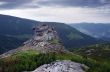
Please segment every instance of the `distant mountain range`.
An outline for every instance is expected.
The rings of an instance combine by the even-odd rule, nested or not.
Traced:
[[[3,36],[5,36],[4,38],[0,37],[5,40],[3,41],[7,41],[7,42],[6,42],[2,44],[1,42],[0,45],[0,52],[1,50],[0,54],[1,52],[2,54],[2,49],[6,50],[4,51],[3,52],[4,52],[11,49],[15,48],[19,46],[19,44],[17,43],[18,45],[14,44],[17,42],[19,42],[20,44],[22,43],[31,37],[33,33],[32,34],[32,29],[35,25],[37,26],[38,24],[42,24],[42,22],[31,20],[19,18],[5,15],[0,15],[0,34]],[[80,47],[81,46],[93,44],[101,42],[96,39],[88,35],[84,34],[80,32],[74,28],[68,25],[63,23],[49,22],[43,22],[43,24],[46,24],[54,27],[58,33],[59,36],[65,47],[68,48]],[[9,46],[10,44],[11,48],[7,47],[2,47],[4,46],[8,44],[9,43],[7,43],[8,41],[7,39],[6,37],[7,37],[11,40],[13,37],[15,42],[15,43],[9,41],[10,42]],[[12,46],[15,45],[17,46]],[[1,41],[1,38],[0,40]]]
[[[107,24],[106,22],[106,24],[102,23],[76,23],[74,24],[74,23],[70,25],[75,28],[81,32],[96,38],[101,39],[106,41],[110,41],[110,23]]]

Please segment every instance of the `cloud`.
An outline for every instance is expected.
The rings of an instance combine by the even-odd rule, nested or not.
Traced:
[[[71,7],[91,7],[91,8],[105,5],[110,4],[110,0],[40,0],[36,2],[40,5],[47,6],[58,6]]]
[[[3,14],[15,16],[25,18],[36,20],[43,21],[50,21],[63,22],[67,23],[80,22],[98,22],[96,23],[100,22],[107,23],[109,22],[110,24],[110,0],[0,0],[0,14]]]
[[[6,3],[4,2],[0,2],[0,5],[4,5]]]
[[[39,21],[42,21],[55,22],[71,23],[87,22],[93,23],[91,22],[98,23],[110,23],[110,14],[108,13],[103,13],[103,11],[98,10],[94,8],[93,9],[89,8],[72,8],[74,7],[68,8],[69,7],[65,8],[57,8],[43,7],[44,8],[32,9],[22,9],[24,10],[20,9],[14,10],[0,11],[0,14],[3,14],[15,16],[23,18],[26,18]]]
[[[110,4],[110,0],[0,0],[0,9],[10,9],[25,8],[38,8],[43,6],[54,7],[58,7],[56,6],[60,7],[58,6],[65,7],[91,7],[89,8],[97,7],[105,5]]]
[[[34,0],[0,0],[0,9],[5,9],[3,10],[12,9],[25,8],[38,8],[38,6],[36,5],[32,5],[32,4]]]

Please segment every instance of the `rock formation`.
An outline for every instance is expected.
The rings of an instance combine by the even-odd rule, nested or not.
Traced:
[[[24,49],[26,49],[30,48],[38,51],[42,53],[54,52],[57,53],[65,53],[66,51],[64,48],[64,47],[60,41],[59,37],[58,37],[57,33],[54,28],[49,26],[45,24],[41,24],[43,25],[35,26],[33,29],[34,33],[33,37],[29,40],[25,42],[24,43]]]
[[[35,26],[33,29],[34,33],[32,37],[32,39],[31,37],[28,41],[24,42],[24,46],[18,48],[13,50],[9,50],[11,51],[5,53],[1,55],[0,56],[1,57],[5,57],[17,52],[20,51],[31,50],[29,49],[35,50],[41,53],[47,53],[51,52],[58,53],[67,53],[68,52],[64,47],[61,42],[57,34],[57,33],[54,28],[45,24],[41,24],[43,25]]]
[[[40,26],[36,26],[33,28],[34,34],[32,38],[24,43],[24,44],[28,46],[37,46],[39,44],[40,46],[44,46],[45,45],[45,42],[52,40],[52,39],[58,39],[58,37],[57,37],[57,32],[54,30],[54,28],[50,27],[47,25],[46,24],[40,25]],[[41,42],[43,42],[42,44]],[[41,44],[40,44],[41,43]]]
[[[85,72],[83,69],[87,70],[89,68],[83,64],[78,63],[70,61],[71,60],[62,60],[64,61],[59,61],[53,62],[49,64],[45,64],[37,68],[36,70],[32,71],[33,72]]]

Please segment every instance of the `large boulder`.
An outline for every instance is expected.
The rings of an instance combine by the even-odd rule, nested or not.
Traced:
[[[36,69],[37,70],[31,71],[34,72],[86,72],[84,70],[88,69],[88,67],[83,64],[78,63],[70,61],[71,60],[65,60],[61,61],[56,61],[49,64],[45,64]]]

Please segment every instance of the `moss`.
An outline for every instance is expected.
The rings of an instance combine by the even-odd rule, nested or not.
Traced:
[[[61,42],[57,39],[55,38],[49,41],[51,44],[60,44]]]

